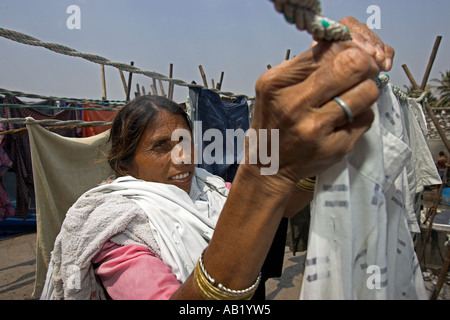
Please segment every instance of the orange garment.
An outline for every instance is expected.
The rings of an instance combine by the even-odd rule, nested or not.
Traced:
[[[112,121],[116,115],[117,111],[106,111],[86,110],[82,110],[82,121]],[[82,127],[82,137],[88,137],[96,135],[108,130],[112,126],[97,126],[93,127]],[[92,107],[93,106],[83,106],[83,108]]]

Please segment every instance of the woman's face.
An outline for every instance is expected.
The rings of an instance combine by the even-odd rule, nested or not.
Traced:
[[[190,130],[185,120],[181,115],[175,114],[174,115],[162,109],[159,113],[153,123],[147,126],[143,136],[136,150],[134,161],[134,168],[133,172],[135,177],[146,181],[163,183],[175,185],[189,193],[190,189],[195,167],[190,155],[193,155],[193,144],[191,139],[180,144],[182,139],[175,141],[171,140],[173,131],[177,129],[182,129],[187,130],[190,134]],[[190,146],[190,150],[183,150],[180,146],[186,144]],[[175,145],[178,148],[174,149]]]

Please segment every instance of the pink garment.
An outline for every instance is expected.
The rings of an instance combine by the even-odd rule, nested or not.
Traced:
[[[108,241],[102,248],[92,261],[95,267],[95,273],[100,279],[110,298],[114,300],[168,300],[172,295],[181,285],[171,271],[170,268],[154,255],[145,247],[140,245],[126,245],[122,246]]]

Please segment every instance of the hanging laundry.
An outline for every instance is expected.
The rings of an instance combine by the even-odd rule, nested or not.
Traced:
[[[305,299],[428,299],[424,285],[418,259],[415,253],[411,232],[420,232],[414,208],[415,195],[424,185],[440,183],[440,177],[430,167],[429,159],[431,155],[421,132],[417,130],[415,113],[409,111],[407,102],[401,103],[388,84],[380,88],[380,96],[373,108],[375,119],[370,130],[359,140],[353,150],[339,163],[328,169],[317,177],[314,199],[312,205],[311,222],[304,276],[300,298]]]
[[[85,121],[112,121],[116,115],[117,111],[107,111],[87,110],[82,110],[82,120]],[[98,126],[94,127],[82,127],[82,137],[87,137],[94,136],[108,130],[111,126]],[[82,108],[93,107],[90,105],[86,105]]]
[[[222,163],[214,163],[210,164],[203,161],[196,166],[203,168],[212,173],[221,177],[228,182],[232,182],[236,174],[239,163],[238,158],[238,151],[240,153],[235,142],[233,150],[227,148],[227,144],[230,145],[230,142],[225,141],[226,134],[226,130],[230,129],[234,130],[241,129],[245,132],[249,129],[249,111],[246,97],[239,97],[233,102],[227,102],[220,98],[219,94],[204,88],[190,87],[189,94],[191,114],[192,121],[201,122],[201,137],[203,137],[206,131],[211,128],[219,130],[224,138],[222,154],[223,156]],[[214,141],[203,141],[200,145],[199,141],[195,141],[196,137],[194,131],[194,142],[201,153]],[[227,152],[228,154],[228,159],[233,159],[233,161],[227,161]]]
[[[55,239],[59,232],[67,211],[78,198],[86,191],[96,186],[114,173],[104,158],[103,152],[108,153],[110,146],[108,142],[109,130],[98,135],[86,138],[75,138],[62,136],[44,129],[31,118],[27,118],[27,125],[31,150],[33,170],[35,174],[34,182],[36,187],[37,215],[37,228],[36,278],[34,296],[39,297],[44,284],[48,264],[50,260],[50,254],[53,249]]]
[[[4,135],[0,135],[0,221],[7,218],[14,216],[15,212],[15,209],[10,200],[6,189],[3,183],[2,178],[10,168],[13,165],[7,154],[2,147],[6,144],[6,140]],[[0,130],[5,130],[5,124],[0,122]]]
[[[17,188],[16,209],[15,216],[26,219],[29,208],[29,199],[34,197],[34,188],[32,167],[28,135],[9,135],[4,148],[12,162],[11,171],[16,173]],[[32,117],[37,120],[51,119],[64,120],[78,120],[76,112],[69,110],[64,110],[52,115],[46,114],[34,108],[23,108],[3,107],[4,118],[21,118]],[[7,95],[4,99],[4,104],[26,104],[19,99],[11,95]],[[75,137],[77,132],[73,129],[65,129],[63,130],[56,130],[55,133],[69,137]],[[9,123],[7,125],[8,130],[23,128],[25,126]]]

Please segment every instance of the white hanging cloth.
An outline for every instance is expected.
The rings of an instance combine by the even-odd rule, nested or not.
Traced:
[[[339,163],[328,169],[317,177],[314,199],[312,205],[310,230],[304,276],[300,299],[428,299],[419,263],[414,250],[411,232],[420,232],[414,208],[414,196],[428,184],[437,184],[441,182],[417,120],[417,109],[412,112],[408,108],[408,101],[402,102],[396,97],[389,85],[384,85],[380,90],[380,96],[373,108],[375,119],[370,130],[359,140],[353,150]]]

